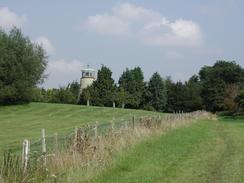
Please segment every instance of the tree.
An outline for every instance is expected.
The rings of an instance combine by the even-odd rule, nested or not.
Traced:
[[[68,85],[68,88],[72,94],[74,99],[74,103],[77,103],[79,98],[80,90],[80,84],[76,81],[74,81]]]
[[[92,88],[93,87],[89,86],[83,90],[82,93],[84,100],[86,100],[86,105],[89,106],[90,106],[91,95],[92,91],[91,93]]]
[[[36,86],[38,84],[42,82],[44,78],[44,74],[43,74],[47,64],[47,58],[45,52],[42,47],[31,42],[29,38],[24,36],[19,29],[14,28],[8,33],[7,33],[0,29],[0,104],[13,104],[30,102],[33,94],[33,90]]]
[[[91,87],[91,100],[94,105],[103,106],[112,106],[113,98],[114,97],[112,97],[116,88],[114,81],[112,78],[112,71],[107,67],[103,65],[102,66],[100,70],[98,70],[97,79],[98,80],[94,81]]]
[[[201,69],[199,73],[200,78],[202,85],[202,90],[201,95],[203,99],[204,104],[207,110],[214,111],[212,112],[220,111],[224,110],[226,107],[224,101],[226,93],[227,86],[229,85],[233,85],[234,84],[238,86],[242,86],[244,83],[244,72],[243,68],[235,63],[236,62],[221,61],[217,61],[212,67],[206,66]]]
[[[126,71],[124,71],[119,79],[118,84],[119,82],[119,87],[123,87],[124,89],[128,94],[128,102],[127,107],[132,108],[137,108],[141,107],[142,101],[142,97],[144,92],[145,86],[143,73],[140,67],[136,67],[130,71],[127,67]]]
[[[119,87],[117,93],[117,99],[116,100],[119,105],[123,108],[125,108],[126,103],[127,105],[128,99],[128,94],[124,89],[123,87]]]
[[[155,110],[162,112],[166,110],[165,109],[167,101],[167,93],[164,81],[163,80],[160,75],[157,72],[153,74],[148,84],[148,85],[147,89],[149,93],[148,94],[148,106],[152,106]]]
[[[189,112],[198,110],[203,109],[203,106],[202,97],[200,96],[202,88],[201,86],[201,82],[199,81],[199,77],[196,75],[194,75],[185,83],[186,87],[186,92],[185,107],[184,111]]]
[[[187,111],[186,104],[186,85],[179,81],[175,83],[169,78],[166,80],[167,92],[168,99],[167,106],[167,110],[168,112],[172,112]]]
[[[235,101],[237,104],[238,105],[237,112],[242,113],[240,112],[244,112],[244,91],[242,91],[235,99]]]

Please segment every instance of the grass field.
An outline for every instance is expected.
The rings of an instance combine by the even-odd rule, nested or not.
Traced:
[[[77,173],[70,178],[70,182],[104,182],[108,183],[137,182],[176,182],[187,183],[191,182],[198,183],[208,182],[211,183],[215,182],[224,183],[244,183],[244,120],[223,119],[223,118],[218,121],[202,121],[189,126],[180,128],[172,131],[165,135],[152,137],[128,150],[115,155],[111,164],[111,165],[94,177],[89,180],[83,180],[82,174]]]
[[[90,107],[75,105],[56,104],[34,103],[30,103],[32,104],[23,105],[0,107],[0,149],[6,149],[10,147],[21,147],[23,139],[27,138],[32,140],[39,139],[41,135],[41,129],[45,127],[47,135],[52,135],[57,132],[59,133],[71,133],[74,127],[89,123],[93,123],[97,121],[100,123],[109,123],[114,117],[115,122],[127,119],[131,119],[133,115],[142,117],[143,116],[155,116],[160,114],[153,112],[139,110],[119,109],[108,108],[102,107]]]
[[[103,169],[98,169],[92,172],[88,175],[84,175],[86,171],[79,168],[71,171],[67,170],[64,178],[61,182],[99,182],[108,183],[137,182],[144,183],[153,182],[186,183],[190,182],[199,183],[244,183],[244,119],[238,119],[219,117],[219,120],[205,120],[194,123],[169,131],[162,135],[151,135],[145,138],[134,145],[119,152],[113,153],[111,160]],[[40,138],[40,132],[42,128],[46,128],[48,134],[53,134],[54,132],[63,133],[71,132],[73,127],[88,123],[92,123],[96,121],[100,123],[109,123],[113,118],[117,121],[131,119],[132,115],[141,116],[154,116],[159,115],[159,113],[137,110],[118,109],[95,107],[91,107],[72,105],[32,103],[27,105],[3,107],[0,108],[0,149],[10,146],[21,146],[21,142],[24,138],[35,139]]]

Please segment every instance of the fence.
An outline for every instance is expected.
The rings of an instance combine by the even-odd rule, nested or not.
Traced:
[[[74,128],[69,134],[63,135],[56,133],[50,136],[46,136],[46,130],[41,128],[40,139],[32,142],[28,139],[23,140],[22,154],[21,159],[18,154],[12,155],[11,151],[9,151],[4,154],[4,158],[0,172],[0,183],[2,179],[11,177],[14,181],[23,180],[31,174],[38,172],[38,174],[42,173],[45,177],[51,173],[46,172],[51,170],[50,166],[54,167],[56,164],[56,169],[60,168],[60,166],[68,166],[69,162],[72,166],[77,162],[70,162],[69,158],[75,158],[75,161],[80,162],[79,167],[83,162],[84,166],[89,166],[92,162],[98,163],[105,159],[117,144],[117,146],[124,146],[121,140],[129,139],[129,143],[132,143],[133,139],[137,139],[143,135],[158,131],[160,133],[188,123],[197,119],[209,117],[209,113],[202,111],[198,111],[190,113],[175,113],[170,115],[140,118],[133,115],[130,120],[125,120],[117,121],[113,120],[109,123],[99,124],[98,122]],[[64,156],[69,157],[64,161]]]

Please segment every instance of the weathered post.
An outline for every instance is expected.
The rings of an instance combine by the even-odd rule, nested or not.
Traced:
[[[29,156],[30,148],[30,141],[26,139],[23,141],[22,157],[22,165],[23,173],[26,173],[28,165]]]
[[[135,125],[135,114],[133,114],[132,121],[132,127],[134,131]]]
[[[43,164],[45,168],[46,166],[46,143],[45,139],[46,141],[45,136],[45,129],[42,129],[42,148],[43,160]]]
[[[114,133],[114,120],[112,120],[111,123],[111,132]]]
[[[74,136],[74,149],[76,149],[77,145],[77,141],[78,133],[78,129],[79,128],[75,127]]]
[[[95,123],[94,132],[94,136],[96,140],[98,137],[98,122]]]

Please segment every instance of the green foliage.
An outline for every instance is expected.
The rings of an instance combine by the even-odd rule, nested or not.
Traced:
[[[119,87],[117,90],[116,101],[120,107],[121,106],[123,109],[125,106],[128,102],[128,94],[123,87]]]
[[[169,112],[173,112],[186,111],[185,105],[186,97],[186,87],[182,82],[178,82],[174,83],[169,77],[166,81],[167,91],[168,100],[167,107],[167,111]]]
[[[235,102],[236,102],[238,106],[237,111],[243,113],[244,113],[244,91],[243,91],[235,98]]]
[[[190,111],[194,111],[203,109],[203,104],[202,99],[200,95],[202,89],[201,84],[197,75],[193,75],[185,84],[186,86],[186,96],[185,107],[184,111],[188,112]]]
[[[148,88],[147,86],[148,93],[146,94],[147,98],[147,105],[145,106],[151,106],[151,108],[148,108],[152,110],[152,108],[156,110],[157,111],[161,111],[161,112],[165,111],[165,109],[167,101],[167,92],[166,88],[165,83],[160,75],[156,72],[157,73],[154,73],[150,79],[149,83],[148,84]]]
[[[45,90],[44,88],[34,88],[33,91],[33,100],[31,101],[38,102],[56,103],[71,104],[75,104],[77,103],[80,87],[79,83],[76,81],[67,85],[67,87],[61,87],[57,89],[53,88],[54,89],[49,89]]]
[[[224,100],[226,92],[227,86],[230,84],[235,84],[241,86],[244,84],[244,69],[242,68],[234,62],[221,61],[217,61],[212,67],[206,66],[201,69],[199,73],[200,78],[202,83],[202,90],[201,95],[203,99],[204,104],[207,110],[213,111],[213,112],[217,111],[221,111],[225,109],[226,107],[224,103]]]
[[[93,82],[93,83],[89,88],[84,90],[86,92],[81,94],[83,95],[80,97],[86,100],[89,99],[87,98],[91,99],[91,103],[94,105],[99,106],[112,106],[112,102],[116,101],[115,100],[115,94],[116,86],[113,79],[112,78],[112,71],[107,67],[103,65],[102,66],[100,70],[98,70],[97,79],[97,80]]]
[[[43,73],[46,67],[47,63],[47,58],[44,50],[39,46],[31,42],[29,38],[24,36],[19,29],[13,28],[8,34],[2,30],[0,30],[0,104],[12,104],[23,103],[31,101],[33,88],[38,84],[42,82],[44,78]]]
[[[127,107],[130,108],[138,108],[141,106],[142,102],[142,97],[144,92],[145,86],[143,73],[140,67],[135,67],[135,68],[130,70],[127,68],[123,73],[119,79],[118,84],[119,82],[119,87],[123,87],[124,89],[128,94],[128,102]]]

